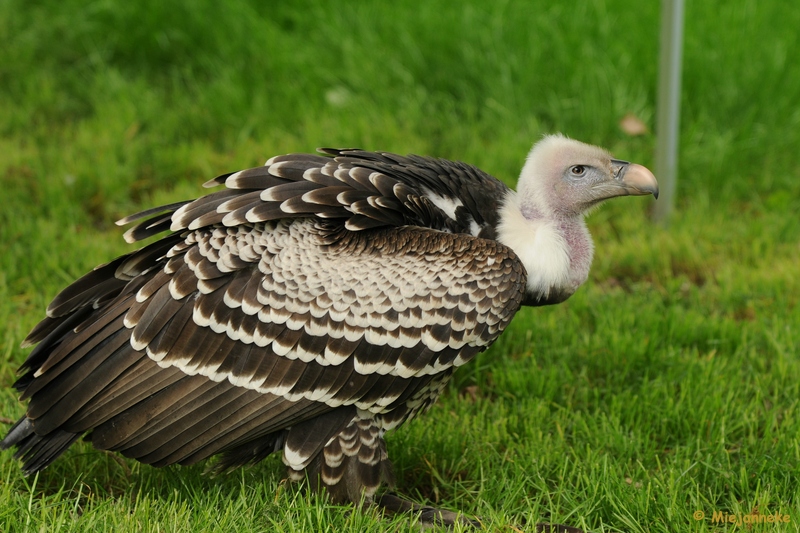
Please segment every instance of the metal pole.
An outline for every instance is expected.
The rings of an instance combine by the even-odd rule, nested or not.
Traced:
[[[680,107],[680,98],[684,5],[684,0],[662,0],[659,72],[657,103],[657,140],[655,165],[656,175],[659,182],[660,196],[653,209],[653,217],[656,222],[666,225],[674,206],[677,175]]]

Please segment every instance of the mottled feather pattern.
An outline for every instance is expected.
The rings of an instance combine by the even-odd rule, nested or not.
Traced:
[[[524,274],[511,252],[494,242],[409,228],[360,234],[344,233],[332,243],[329,233],[311,219],[281,221],[263,226],[199,230],[186,236],[197,245],[183,255],[170,258],[174,272],[169,282],[162,272],[137,292],[137,304],[129,310],[127,326],[133,328],[132,345],[144,350],[163,367],[176,366],[189,374],[202,374],[216,381],[227,379],[239,386],[278,395],[294,400],[302,397],[328,403],[332,407],[350,404],[376,412],[389,412],[396,406],[370,397],[360,397],[340,380],[308,387],[301,377],[327,366],[352,365],[350,374],[398,376],[406,380],[439,373],[464,363],[493,341],[516,310]],[[192,294],[193,323],[245,344],[258,346],[258,362],[206,357],[203,350],[191,345],[173,342],[166,348],[152,341],[172,309],[164,298],[181,299]],[[292,372],[292,380],[272,371],[273,357],[283,358],[282,366],[296,361],[303,372]],[[199,289],[199,279],[228,275],[218,288]],[[139,308],[151,306],[156,308],[145,315]],[[505,300],[495,298],[501,292],[511,295]]]

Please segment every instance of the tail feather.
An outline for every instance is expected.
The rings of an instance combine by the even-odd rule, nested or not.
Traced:
[[[17,448],[14,457],[23,462],[22,470],[26,476],[33,474],[45,468],[57,458],[79,438],[80,434],[71,433],[61,430],[57,430],[43,436],[37,435],[34,430],[33,421],[27,417],[23,417],[12,427],[7,435],[0,443],[0,449]]]

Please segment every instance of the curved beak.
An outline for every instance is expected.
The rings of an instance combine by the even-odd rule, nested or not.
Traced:
[[[611,160],[615,178],[628,195],[643,195],[652,194],[657,199],[659,194],[659,190],[657,180],[651,171],[645,167],[641,165],[618,160]]]

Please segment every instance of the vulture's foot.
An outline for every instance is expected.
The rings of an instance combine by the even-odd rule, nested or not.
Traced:
[[[403,499],[396,495],[387,493],[380,496],[376,497],[375,504],[388,514],[393,515],[401,513],[409,513],[418,515],[420,523],[423,527],[442,526],[450,528],[457,524],[461,524],[469,527],[482,528],[480,520],[468,518],[462,514],[451,511],[420,505],[407,500]]]
[[[403,513],[409,513],[418,515],[420,523],[423,527],[431,527],[435,526],[451,528],[457,524],[480,529],[484,527],[480,519],[468,518],[461,513],[420,505],[404,499],[394,494],[387,493],[376,498],[375,505],[383,509],[385,513],[392,515]],[[534,527],[535,533],[588,533],[578,528],[559,524],[536,523]],[[516,528],[521,531],[525,528]]]

